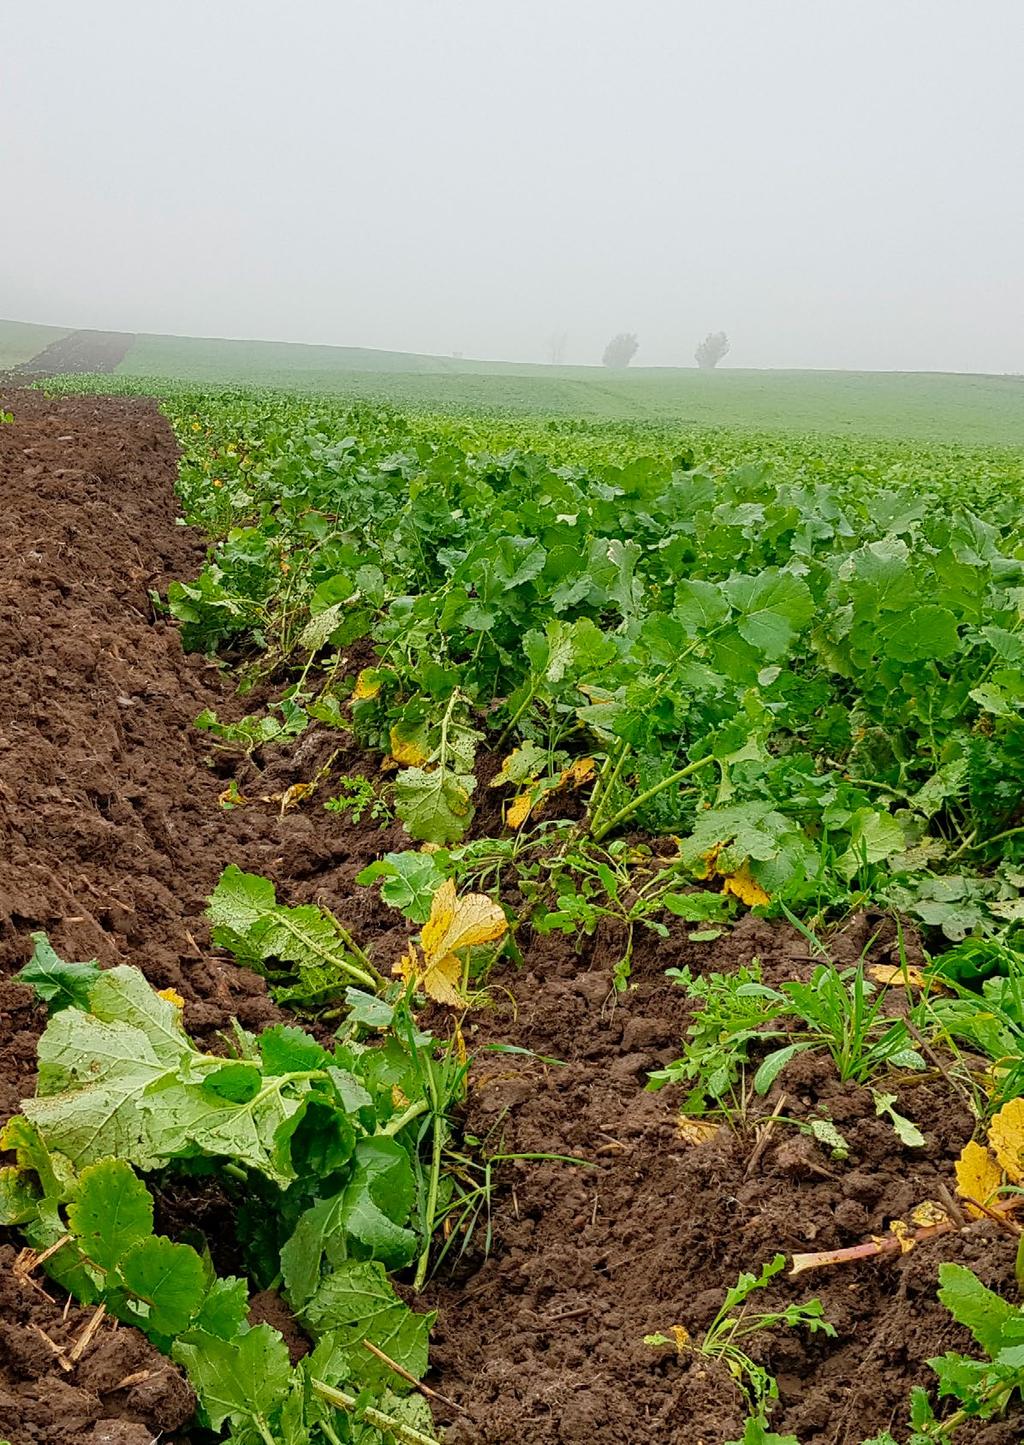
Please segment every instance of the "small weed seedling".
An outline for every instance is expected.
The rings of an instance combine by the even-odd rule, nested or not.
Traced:
[[[365,817],[382,829],[388,826],[393,816],[386,802],[378,793],[369,779],[361,777],[344,777],[339,780],[337,793],[325,801],[324,807],[327,811],[342,815],[349,813],[353,824],[358,825]]]
[[[657,1346],[673,1345],[682,1353],[688,1350],[725,1363],[748,1401],[755,1423],[763,1431],[772,1403],[778,1399],[778,1382],[765,1368],[753,1360],[743,1347],[743,1342],[754,1335],[779,1325],[804,1326],[812,1332],[820,1331],[835,1338],[836,1330],[824,1317],[821,1301],[814,1299],[776,1311],[748,1312],[747,1303],[754,1291],[765,1288],[785,1267],[785,1255],[777,1254],[771,1261],[763,1265],[759,1275],[745,1272],[740,1275],[736,1285],[727,1291],[721,1307],[699,1343],[694,1343],[682,1325],[673,1327],[672,1337],[656,1334],[645,1337],[645,1343]],[[743,1441],[773,1438],[748,1434]]]

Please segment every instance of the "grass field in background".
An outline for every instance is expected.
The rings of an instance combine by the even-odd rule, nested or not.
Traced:
[[[64,328],[12,321],[0,321],[0,371],[14,367],[30,359],[51,344],[69,332]]]
[[[1024,447],[1024,377],[975,374],[724,369],[709,374],[693,368],[633,368],[616,374],[601,367],[555,367],[293,343],[139,335],[117,370],[122,376],[257,385],[389,401],[420,410],[454,413],[472,412],[615,422],[642,422],[685,429],[715,427],[993,447]],[[27,359],[62,334],[61,329],[0,321],[0,369]]]

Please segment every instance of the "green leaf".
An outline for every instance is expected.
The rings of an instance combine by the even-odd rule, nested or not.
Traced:
[[[205,1423],[218,1432],[228,1420],[238,1428],[255,1419],[265,1422],[287,1393],[292,1374],[287,1347],[279,1333],[266,1324],[260,1324],[230,1342],[196,1330],[172,1345],[172,1358],[185,1368],[198,1397]]]
[[[15,1226],[27,1223],[35,1218],[39,1210],[40,1194],[30,1177],[21,1169],[8,1166],[0,1168],[0,1226]]]
[[[331,1062],[331,1056],[311,1035],[295,1025],[277,1024],[266,1029],[260,1034],[258,1043],[264,1071],[268,1076],[322,1069]]]
[[[757,1070],[754,1079],[755,1092],[762,1095],[767,1092],[785,1067],[793,1057],[811,1046],[805,1043],[796,1043],[779,1048],[768,1055]]]
[[[872,1088],[871,1092],[875,1102],[876,1114],[880,1116],[887,1116],[892,1124],[894,1130],[901,1142],[908,1148],[920,1148],[925,1146],[926,1142],[924,1135],[912,1121],[896,1111],[895,1106],[898,1096],[894,1094],[883,1093]]]
[[[359,1345],[366,1338],[418,1379],[426,1372],[429,1334],[435,1314],[414,1314],[395,1294],[382,1265],[376,1262],[357,1262],[349,1260],[326,1277],[301,1313],[303,1318],[317,1336],[331,1330],[346,1347]],[[367,1366],[368,1377],[393,1383],[393,1376],[383,1367]]]
[[[231,1340],[248,1329],[247,1320],[249,1302],[247,1281],[243,1278],[229,1276],[214,1279],[210,1285],[195,1322],[195,1328],[206,1332],[223,1340]]]
[[[161,1159],[185,1158],[199,1154],[225,1157],[249,1166],[283,1187],[296,1176],[286,1148],[278,1147],[299,1121],[309,1087],[306,1080],[294,1086],[287,1074],[266,1079],[256,1094],[238,1103],[208,1092],[202,1084],[183,1083],[177,1075],[166,1075],[153,1083],[139,1103],[145,1115],[149,1141],[154,1154]]]
[[[796,636],[814,615],[814,605],[810,590],[802,579],[776,568],[769,568],[755,576],[743,575],[732,577],[722,584],[726,595],[737,611],[737,628],[743,639],[770,661],[787,655]]]
[[[231,950],[241,962],[264,972],[272,961],[294,965],[300,981],[292,996],[316,998],[320,1001],[341,992],[354,977],[370,982],[353,958],[333,921],[314,905],[287,906],[278,904],[272,882],[258,875],[248,874],[231,864],[224,871],[207,907],[215,942]]]
[[[13,981],[31,986],[41,1000],[47,1004],[51,1014],[72,1005],[86,1010],[89,1005],[89,992],[100,973],[99,966],[94,961],[83,963],[66,963],[54,952],[45,933],[37,932],[31,935],[35,946],[31,959],[15,977]]]
[[[68,1206],[67,1215],[70,1229],[79,1239],[89,1259],[108,1271],[115,1268],[130,1248],[153,1234],[153,1201],[147,1188],[125,1161],[107,1157],[81,1171],[76,1199]]]
[[[381,1136],[360,1140],[355,1149],[355,1171],[345,1191],[340,1218],[345,1230],[389,1269],[401,1268],[412,1260],[418,1246],[417,1236],[403,1225],[409,1214],[415,1190],[412,1170],[406,1150],[393,1139]]]
[[[371,864],[356,875],[356,882],[364,887],[379,879],[383,880],[380,892],[383,901],[417,924],[424,924],[429,917],[433,896],[445,880],[445,876],[438,867],[432,856],[416,851],[389,854]]]
[[[742,1439],[727,1442],[727,1445],[799,1445],[797,1437],[791,1434],[783,1436],[769,1430],[762,1420],[755,1417],[751,1417],[746,1420]]]
[[[108,1023],[69,1006],[51,1020],[39,1043],[39,1097],[23,1101],[23,1112],[36,1125],[48,1148],[66,1156],[78,1168],[110,1155],[127,1159],[142,1169],[153,1169],[163,1160],[150,1141],[147,1117],[140,1106],[145,1089],[169,1072],[142,1030],[120,1022]]]
[[[119,1272],[126,1289],[149,1306],[144,1328],[168,1338],[185,1330],[202,1305],[206,1292],[206,1273],[200,1256],[187,1245],[175,1243],[165,1237],[152,1235],[134,1246],[120,1261]]]
[[[972,1271],[960,1265],[946,1262],[939,1265],[940,1288],[937,1295],[959,1324],[968,1329],[975,1339],[991,1357],[999,1351],[1003,1327],[1019,1313],[1015,1307],[984,1286]]]
[[[960,641],[954,614],[946,608],[935,604],[924,604],[902,615],[897,623],[883,634],[885,650],[889,656],[899,661],[911,662],[929,659],[944,660],[960,650]]]
[[[700,637],[713,630],[728,618],[730,611],[729,603],[718,584],[696,579],[683,579],[676,585],[674,614],[690,637]]]
[[[395,810],[413,839],[439,844],[457,841],[469,827],[474,811],[470,796],[476,786],[475,775],[455,773],[446,768],[438,767],[429,772],[417,767],[410,767],[402,770],[395,784]]]

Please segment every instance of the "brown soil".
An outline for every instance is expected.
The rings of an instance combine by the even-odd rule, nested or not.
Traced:
[[[855,1244],[946,1187],[972,1119],[956,1094],[937,1073],[898,1088],[901,1106],[926,1132],[925,1150],[902,1150],[865,1089],[839,1086],[829,1065],[809,1057],[795,1062],[748,1120],[695,1149],[677,1135],[673,1092],[644,1093],[645,1072],[674,1058],[689,1015],[684,992],[663,978],[666,966],[725,970],[758,955],[772,980],[807,970],[804,941],[787,929],[747,919],[728,939],[693,945],[677,923],[669,940],[640,939],[630,994],[609,998],[609,975],[622,943],[608,930],[576,948],[563,937],[525,940],[525,965],[504,970],[467,1033],[477,1055],[465,1126],[493,1151],[574,1155],[586,1164],[515,1160],[498,1167],[489,1257],[482,1256],[483,1219],[461,1262],[453,1252],[425,1301],[440,1308],[430,1382],[463,1409],[437,1408],[450,1444],[720,1445],[739,1436],[744,1411],[732,1378],[720,1364],[642,1345],[643,1335],[681,1324],[697,1335],[738,1273],[780,1252]],[[254,1028],[279,1015],[261,981],[211,950],[202,909],[226,862],[272,876],[287,902],[320,897],[347,920],[384,968],[399,951],[405,927],[352,879],[365,860],[402,843],[397,829],[355,828],[313,804],[281,817],[274,801],[225,812],[217,797],[230,775],[255,799],[311,777],[340,743],[334,776],[371,766],[346,735],[311,729],[293,748],[238,766],[189,726],[201,707],[238,712],[229,681],[205,659],[183,657],[175,627],[154,613],[149,592],[198,570],[201,540],[175,523],[173,437],[151,404],[109,398],[51,400],[20,390],[1,399],[16,421],[0,427],[0,670],[0,855],[0,1119],[31,1089],[35,1041],[44,1019],[27,989],[5,981],[28,958],[31,930],[44,929],[64,956],[137,963],[157,986],[181,991],[191,1032],[211,1045],[232,1014]],[[772,1422],[807,1445],[853,1445],[891,1423],[900,1436],[910,1384],[931,1382],[925,1358],[969,1343],[934,1299],[939,1259],[969,1261],[987,1283],[1013,1294],[1013,1242],[982,1224],[884,1265],[864,1265],[772,1284],[768,1305],[820,1295],[838,1340],[778,1329],[749,1347],[780,1378],[781,1400]],[[11,1272],[13,1253],[0,1256],[0,1436],[17,1445],[141,1445],[155,1435],[179,1441],[192,1403],[182,1377],[134,1331],[104,1323],[70,1371],[59,1364],[90,1317]],[[850,1160],[838,1164],[793,1126],[777,1125],[759,1150],[755,1115],[768,1109],[796,1120],[827,1112],[851,1144]],[[215,1235],[231,1223],[216,1193],[190,1200],[185,1183],[161,1201],[161,1226],[198,1225]],[[1023,1414],[962,1434],[973,1445],[1009,1445],[1022,1437]],[[875,925],[862,918],[834,943],[840,958],[855,958]],[[561,1065],[484,1049],[503,1041],[564,1061]],[[253,1302],[259,1316],[281,1322],[281,1302],[265,1294]]]
[[[51,376],[75,373],[110,373],[114,371],[135,339],[134,334],[98,331],[79,330],[57,340],[34,357],[14,368],[15,375]]]

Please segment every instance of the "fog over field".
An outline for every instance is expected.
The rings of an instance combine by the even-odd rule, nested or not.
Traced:
[[[145,6],[131,0],[35,0],[5,13],[0,67],[4,239],[0,254],[0,316],[65,326],[306,341],[493,358],[596,363],[610,334],[626,329],[640,336],[636,365],[692,365],[695,342],[721,328],[733,343],[725,366],[1024,371],[1024,111],[1019,100],[1024,8],[1018,0],[619,0],[193,0]]]

